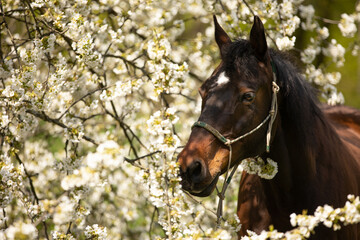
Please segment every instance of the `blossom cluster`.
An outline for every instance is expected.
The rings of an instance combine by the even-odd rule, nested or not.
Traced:
[[[270,179],[274,178],[278,171],[278,167],[277,163],[269,158],[266,159],[267,163],[265,164],[262,158],[258,157],[256,158],[251,158],[245,159],[241,162],[240,167],[244,171],[245,171],[250,174],[256,174],[262,178],[266,179]]]
[[[215,228],[216,195],[200,200],[181,191],[179,171],[176,156],[186,142],[192,126],[200,110],[201,102],[197,90],[201,83],[211,74],[219,55],[213,36],[212,14],[216,14],[231,38],[246,37],[254,14],[259,15],[265,24],[269,45],[280,50],[293,50],[296,45],[296,31],[305,31],[312,34],[300,56],[305,68],[304,75],[309,81],[322,90],[323,98],[332,105],[345,100],[334,86],[342,79],[338,69],[344,65],[347,51],[357,54],[359,50],[355,37],[360,19],[360,5],[351,13],[343,13],[333,24],[351,44],[343,46],[341,39],[335,39],[311,5],[304,5],[302,0],[225,1],[175,0],[152,1],[88,0],[14,0],[1,2],[0,11],[0,150],[0,239],[190,239],[205,238],[232,239],[242,224],[235,215],[237,186],[231,183],[224,199],[224,221],[219,229]],[[266,164],[257,158],[256,162],[245,160],[242,168],[268,178],[273,177],[277,170],[276,163],[268,159]],[[342,217],[359,218],[350,209],[355,201],[351,200]],[[325,60],[318,65],[314,62],[320,58]],[[239,181],[240,173],[234,181]]]
[[[18,167],[15,167],[8,156],[4,155],[1,156],[0,168],[0,172],[1,176],[0,181],[0,207],[3,208],[7,206],[12,200],[14,197],[14,195],[19,194],[19,190],[21,189],[22,181],[24,177],[24,170],[23,165],[19,165]]]
[[[305,239],[309,238],[314,231],[316,232],[316,227],[322,224],[328,228],[333,228],[334,231],[340,230],[342,226],[345,226],[351,224],[356,224],[360,223],[360,201],[359,196],[355,197],[354,195],[348,195],[348,201],[346,201],[345,206],[341,208],[334,208],[328,205],[320,206],[316,209],[313,215],[309,215],[305,213],[301,214],[297,214],[293,213],[290,217],[290,222],[294,229],[285,233],[279,232],[273,229],[270,231],[264,231],[258,235],[253,232],[249,232],[249,236],[243,237],[242,236],[242,240],[260,240],[271,239],[275,240],[280,239]]]

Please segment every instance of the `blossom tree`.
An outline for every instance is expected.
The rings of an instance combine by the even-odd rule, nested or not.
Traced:
[[[219,57],[213,38],[212,14],[217,14],[233,38],[247,36],[254,15],[259,15],[267,27],[267,36],[272,47],[281,50],[293,50],[296,45],[295,31],[300,28],[312,34],[309,43],[300,55],[307,79],[322,90],[324,99],[330,104],[342,103],[344,99],[335,86],[341,79],[340,72],[329,72],[329,64],[313,65],[314,59],[324,55],[337,67],[344,66],[346,50],[358,55],[359,47],[356,40],[357,26],[360,21],[360,5],[354,6],[354,12],[341,14],[341,18],[333,21],[344,37],[353,40],[349,46],[342,46],[330,33],[312,5],[302,5],[303,0],[289,1],[238,1],[164,0],[160,1],[84,0],[1,0],[0,5],[0,148],[0,239],[173,239],[210,237],[229,240],[241,225],[234,214],[237,185],[233,184],[225,202],[225,219],[220,228],[215,228],[215,196],[204,200],[193,198],[181,190],[176,156],[187,137],[198,112],[200,103],[196,89],[209,75]],[[337,210],[350,223],[359,221],[359,199],[351,195],[345,209]],[[325,207],[317,214],[316,225],[327,220],[334,210]],[[290,217],[292,225],[304,227],[299,215]],[[195,25],[201,30],[189,39],[186,35]],[[257,238],[254,233],[249,238]]]

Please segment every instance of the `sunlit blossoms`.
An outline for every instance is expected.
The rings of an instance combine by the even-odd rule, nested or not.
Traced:
[[[245,171],[250,174],[256,174],[265,179],[270,179],[274,178],[278,171],[278,167],[277,163],[269,158],[266,159],[266,163],[259,157],[257,158],[250,158],[246,159],[241,162],[240,167]]]
[[[1,156],[0,168],[0,172],[1,176],[0,181],[0,206],[1,208],[5,208],[12,201],[14,197],[18,197],[16,196],[22,193],[18,192],[20,191],[24,175],[24,170],[23,165],[19,165],[18,167],[15,167],[13,163],[12,164],[8,156],[4,155]]]
[[[344,14],[341,15],[341,19],[339,24],[338,25],[338,26],[342,33],[345,37],[353,37],[357,30],[357,28],[355,22],[354,16],[349,15],[344,13]]]
[[[338,44],[336,40],[334,39],[332,39],[330,44],[329,44],[327,48],[323,48],[323,52],[325,56],[331,57],[333,62],[336,63],[336,66],[339,67],[343,66],[345,59],[344,60],[345,49],[342,45]]]
[[[290,37],[285,37],[283,38],[277,38],[276,41],[276,45],[278,46],[279,50],[289,50],[293,48],[294,47],[296,38],[295,37],[289,38]]]
[[[224,199],[224,220],[216,229],[216,193],[204,200],[189,196],[181,190],[179,168],[175,158],[185,143],[201,108],[201,100],[198,94],[198,88],[214,69],[219,57],[213,34],[212,15],[216,14],[219,20],[232,39],[247,36],[254,14],[259,15],[265,25],[269,46],[275,49],[299,53],[305,78],[320,90],[322,99],[330,104],[344,103],[344,96],[335,87],[341,80],[340,68],[346,63],[348,50],[355,55],[360,51],[355,38],[360,20],[360,4],[352,12],[339,14],[331,23],[342,34],[334,35],[332,28],[320,18],[312,5],[304,5],[302,0],[225,1],[171,0],[158,1],[86,0],[27,0],[1,1],[0,8],[0,51],[0,239],[200,239],[204,238],[233,239],[242,225],[235,213],[240,171],[235,176]],[[264,239],[270,236],[276,239],[286,236],[307,237],[321,223],[336,230],[344,225],[359,222],[359,198],[351,195],[344,208],[334,209],[329,206],[320,207],[313,215],[292,215],[289,219],[296,230],[283,234],[274,230],[260,234],[251,233],[244,239]],[[279,169],[273,160],[248,159],[243,161],[243,169],[267,179],[273,178]],[[298,50],[298,32],[304,33],[304,45]],[[221,175],[219,185],[225,180]]]
[[[316,227],[321,224],[328,228],[331,228],[335,231],[340,230],[342,226],[345,226],[351,224],[356,224],[360,222],[360,203],[359,198],[352,195],[348,195],[348,201],[346,201],[345,206],[341,208],[334,208],[328,205],[320,206],[315,211],[314,215],[308,215],[307,213],[299,214],[292,213],[290,217],[290,222],[293,227],[296,227],[293,230],[283,233],[277,231],[273,229],[269,231],[262,231],[259,235],[253,232],[250,232],[248,238],[247,236],[242,238],[244,240],[251,240],[270,239],[274,240],[281,239],[305,239],[309,238],[314,231],[316,232]]]
[[[106,229],[105,227],[101,227],[96,224],[94,224],[94,225],[86,227],[85,234],[86,238],[90,239],[94,239],[103,240],[107,239],[107,234]]]
[[[5,231],[0,232],[0,238],[3,239],[8,239],[12,240],[21,239],[36,239],[38,232],[36,228],[33,224],[29,223],[19,222],[15,222],[12,226],[8,227]]]

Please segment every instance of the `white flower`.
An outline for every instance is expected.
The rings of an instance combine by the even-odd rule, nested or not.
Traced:
[[[302,62],[307,63],[309,64],[313,62],[318,53],[321,51],[320,47],[309,46],[309,47],[305,49],[305,50],[301,52],[301,58]]]
[[[296,37],[294,36],[290,38],[286,36],[282,38],[277,38],[276,40],[276,44],[279,50],[289,50],[293,48],[295,44]]]
[[[54,223],[57,224],[62,225],[60,224],[65,224],[72,221],[74,219],[75,215],[75,209],[76,203],[72,200],[65,196],[62,196],[60,200],[60,204],[56,206],[55,211],[53,218]]]
[[[85,235],[87,239],[93,239],[104,240],[108,239],[107,236],[107,228],[105,227],[100,226],[97,224],[95,224],[91,226],[87,226],[85,231]]]
[[[94,170],[89,167],[82,167],[78,170],[74,170],[72,174],[69,174],[61,180],[61,187],[65,190],[73,190],[73,189],[81,187],[85,189],[91,187],[95,187],[100,185],[99,173],[94,171]]]
[[[341,78],[341,73],[339,72],[333,72],[331,73],[327,73],[325,76],[325,77],[328,81],[330,84],[334,85],[338,84]]]
[[[226,240],[232,239],[232,237],[230,233],[226,231],[222,230],[220,230],[220,234],[217,235],[217,239]]]
[[[316,83],[318,85],[322,86],[326,84],[327,83],[323,73],[321,69],[319,68],[317,69],[314,65],[310,64],[311,65],[308,65],[305,72],[307,77],[308,81]]]
[[[57,231],[53,231],[52,234],[52,238],[55,240],[64,240],[64,236],[65,234],[63,234]],[[70,234],[66,234],[65,238],[67,240],[75,240],[75,238]]]
[[[327,48],[323,48],[323,51],[324,55],[331,57],[334,63],[336,63],[336,67],[340,67],[344,65],[344,61],[345,49],[340,43],[339,45],[335,39],[332,39],[330,44],[329,44]]]
[[[318,32],[321,38],[322,39],[324,40],[328,38],[329,36],[329,32],[328,28],[324,26],[325,27],[319,28],[317,28],[317,32]]]
[[[34,8],[40,8],[44,6],[45,5],[45,1],[43,0],[36,0],[33,2],[31,2],[31,7]]]
[[[279,6],[279,9],[281,12],[283,16],[288,17],[292,17],[293,15],[293,5],[292,1],[287,0],[283,1]]]
[[[295,227],[297,224],[297,218],[296,220],[297,216],[295,213],[292,213],[290,216],[290,222],[293,227]]]
[[[156,41],[152,40],[149,41],[148,44],[147,52],[149,56],[149,58],[155,60],[159,60],[163,58],[164,57],[168,56],[171,51],[171,47],[170,43],[167,38],[162,38],[159,40],[157,39]]]
[[[323,92],[322,96],[326,99],[327,99],[327,103],[330,105],[344,104],[345,101],[344,98],[343,94],[341,92],[337,92],[337,90],[334,86],[330,84],[326,84],[323,88],[324,89]]]
[[[315,29],[317,25],[313,20],[314,15],[315,11],[314,7],[311,5],[306,5],[308,6],[301,5],[300,7],[299,5],[300,15],[301,17],[305,19],[305,22],[302,22],[301,25],[304,30],[306,30],[311,31]]]
[[[341,16],[341,19],[339,24],[338,25],[339,29],[340,29],[343,36],[348,37],[353,37],[355,34],[357,30],[357,28],[355,22],[354,17],[345,13],[344,12]]]
[[[18,236],[20,236],[25,239],[36,239],[38,232],[36,228],[33,224],[21,222],[15,222],[15,224],[9,226],[5,231],[6,239],[12,240],[16,240]]]
[[[308,6],[302,5],[300,7],[299,5],[300,15],[301,17],[306,19],[313,18],[315,11],[314,7],[311,5],[306,5]]]
[[[262,178],[266,179],[270,179],[274,178],[278,171],[278,168],[277,163],[269,158],[267,158],[267,163],[265,164],[263,160],[259,157],[255,158],[250,158],[246,159],[241,162],[240,167],[241,168],[245,171],[250,174],[256,174]]]
[[[289,36],[293,35],[295,31],[299,26],[300,22],[300,18],[296,16],[294,16],[289,19],[288,19],[284,25],[285,31],[284,33],[288,36]]]
[[[358,56],[358,54],[360,49],[359,45],[354,45],[354,46],[351,53],[352,53],[353,56]]]
[[[278,167],[277,163],[269,158],[267,158],[267,163],[263,166],[262,166],[261,170],[258,174],[260,177],[266,179],[270,179],[274,178],[278,171]]]

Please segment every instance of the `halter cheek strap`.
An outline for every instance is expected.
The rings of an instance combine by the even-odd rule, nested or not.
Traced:
[[[266,152],[270,152],[270,146],[272,127],[274,122],[277,115],[278,107],[277,98],[277,94],[280,89],[276,82],[276,73],[274,64],[271,62],[272,67],[273,71],[272,92],[273,92],[272,96],[271,107],[269,113],[265,119],[256,127],[250,131],[232,140],[229,139],[224,136],[217,130],[213,127],[202,121],[198,121],[193,124],[192,128],[196,127],[200,127],[205,129],[211,133],[225,145],[229,147],[229,159],[226,173],[222,190],[219,192],[217,188],[219,200],[217,212],[217,227],[221,226],[220,225],[220,221],[222,217],[223,207],[223,201],[225,197],[225,192],[239,164],[239,163],[234,167],[228,178],[228,173],[231,165],[232,153],[232,148],[231,144],[236,142],[250,135],[258,130],[268,121],[269,121],[266,137]]]

